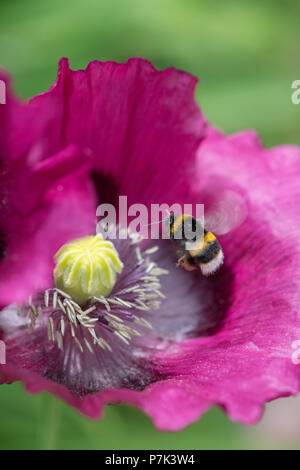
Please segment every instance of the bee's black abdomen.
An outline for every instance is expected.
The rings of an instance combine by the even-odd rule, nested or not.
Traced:
[[[214,241],[207,243],[203,251],[195,256],[194,257],[197,263],[202,264],[208,263],[209,262],[217,256],[221,249],[219,242],[215,239]]]

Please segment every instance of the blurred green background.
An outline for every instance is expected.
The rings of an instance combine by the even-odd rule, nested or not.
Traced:
[[[158,68],[172,66],[189,71],[200,78],[196,97],[205,114],[212,123],[228,132],[235,132],[247,128],[256,128],[267,146],[288,143],[300,144],[299,123],[300,107],[291,103],[291,83],[300,77],[299,17],[300,2],[292,0],[248,1],[144,0],[0,0],[0,63],[12,74],[17,92],[26,99],[47,89],[55,79],[60,56],[68,56],[72,68],[83,68],[93,59],[124,61],[129,57],[140,56],[149,60]],[[91,422],[48,395],[31,396],[25,393],[20,384],[0,387],[0,449],[60,448],[99,449],[199,449],[300,448],[299,399],[280,400],[269,406],[265,417],[259,425],[249,428],[229,421],[219,409],[213,409],[198,422],[177,434],[159,432],[154,429],[149,419],[138,411],[125,406],[107,407],[104,419],[99,422]]]

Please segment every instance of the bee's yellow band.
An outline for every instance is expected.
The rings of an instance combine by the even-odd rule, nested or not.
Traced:
[[[175,219],[173,224],[171,228],[171,232],[173,236],[177,230],[184,221],[185,218],[192,217],[191,215],[187,214],[181,214],[183,215],[178,215]]]
[[[204,239],[199,241],[196,245],[193,250],[190,250],[190,255],[194,257],[195,256],[204,249],[207,244],[208,243],[214,241],[216,238],[213,233],[209,232],[208,232],[204,235]]]

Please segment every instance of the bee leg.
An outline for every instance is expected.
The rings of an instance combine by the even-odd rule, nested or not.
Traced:
[[[197,269],[197,266],[190,261],[186,255],[185,255],[181,257],[180,257],[177,262],[177,266],[183,267],[186,271],[193,271]]]
[[[176,265],[177,267],[182,266],[184,266],[186,259],[186,255],[184,255],[180,257],[177,261]]]

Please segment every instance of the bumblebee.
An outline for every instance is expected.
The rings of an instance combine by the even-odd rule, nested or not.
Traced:
[[[203,227],[197,219],[190,215],[186,214],[179,215],[169,214],[166,220],[167,229],[171,239],[177,245],[179,257],[177,264],[189,272],[200,268],[204,275],[209,275],[214,273],[221,265],[224,259],[223,253],[220,245],[214,234]],[[186,247],[188,243],[192,245],[192,249]]]

